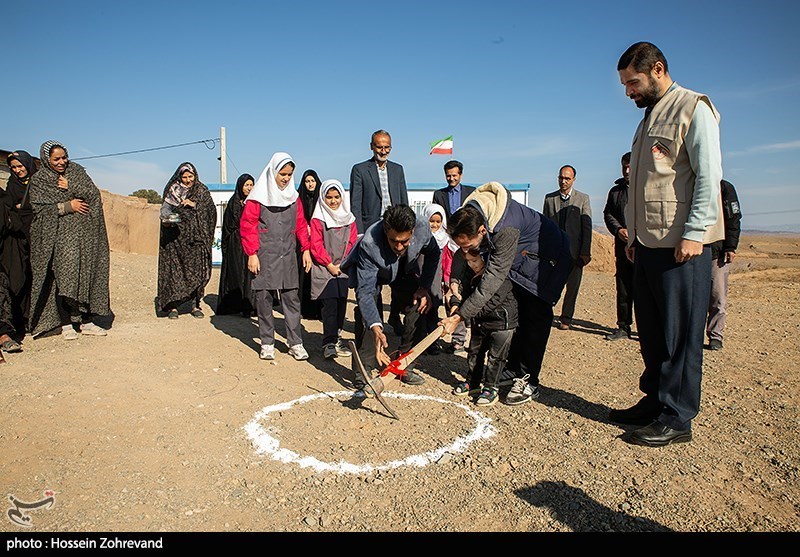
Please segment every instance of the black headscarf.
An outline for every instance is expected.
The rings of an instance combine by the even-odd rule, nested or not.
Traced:
[[[320,190],[322,182],[314,169],[310,169],[305,171],[300,182],[298,187],[299,197],[304,211],[304,215],[307,222],[310,222],[312,215],[317,203],[320,194]],[[316,181],[316,189],[312,192],[308,191],[305,185],[305,181],[308,176],[312,176]]]
[[[237,194],[240,201],[243,203],[246,197],[243,191],[244,184],[249,180],[255,183],[255,179],[249,174],[244,173],[237,180],[235,194]]]
[[[13,160],[16,160],[26,168],[27,174],[25,178],[19,179],[16,174],[12,171],[8,179],[6,191],[6,195],[3,200],[11,209],[15,209],[17,204],[22,204],[22,208],[30,211],[30,204],[28,198],[28,184],[32,176],[36,171],[35,163],[33,158],[27,151],[19,150],[8,154],[7,158],[7,162],[9,166]]]

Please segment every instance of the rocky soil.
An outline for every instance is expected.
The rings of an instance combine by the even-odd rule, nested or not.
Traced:
[[[23,501],[37,501],[47,489],[55,492],[55,506],[30,512],[32,528],[22,529],[3,516],[0,531],[235,531],[447,531],[451,532],[670,531],[696,532],[797,531],[800,511],[799,382],[797,371],[800,325],[797,297],[800,280],[800,239],[782,236],[744,236],[732,277],[724,351],[705,352],[702,406],[691,443],[656,449],[627,444],[628,431],[606,421],[607,410],[636,402],[641,359],[636,341],[604,341],[614,322],[614,275],[587,267],[573,331],[553,330],[541,378],[543,387],[540,400],[512,408],[501,404],[481,409],[450,391],[465,369],[464,357],[444,354],[419,359],[428,381],[419,387],[391,384],[387,399],[402,419],[392,420],[375,400],[352,401],[350,360],[321,358],[321,324],[303,322],[310,361],[294,362],[281,341],[274,364],[258,360],[256,321],[237,316],[214,316],[217,269],[207,291],[204,320],[183,315],[176,322],[154,316],[157,257],[112,252],[112,306],[116,314],[108,338],[84,337],[69,343],[56,336],[24,341],[24,353],[7,355],[1,368],[0,490]],[[352,339],[352,304],[344,335]]]

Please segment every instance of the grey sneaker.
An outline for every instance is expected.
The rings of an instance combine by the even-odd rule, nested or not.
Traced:
[[[413,370],[407,370],[401,378],[402,382],[409,385],[422,385],[425,381],[424,377],[418,373]]]
[[[92,322],[89,323],[81,324],[80,328],[83,335],[96,336],[107,336],[107,330],[98,326]]]
[[[274,344],[270,345],[261,345],[260,359],[265,360],[275,360],[275,349]]]
[[[289,348],[289,353],[294,359],[299,361],[308,359],[309,356],[307,352],[304,348],[302,344],[297,344]]]
[[[539,397],[539,390],[538,386],[533,386],[528,382],[529,376],[527,373],[524,377],[514,379],[514,383],[505,400],[505,404],[510,405],[519,405]]]
[[[335,344],[331,343],[323,346],[323,357],[326,359],[331,359],[337,357],[337,348]]]
[[[340,339],[335,345],[335,351],[337,356],[342,357],[348,357],[352,356],[352,352],[348,346],[346,342]]]
[[[65,340],[75,340],[79,338],[79,335],[72,325],[67,325],[62,327],[62,338]]]

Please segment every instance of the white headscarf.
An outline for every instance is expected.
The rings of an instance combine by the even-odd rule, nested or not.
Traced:
[[[257,179],[251,192],[247,197],[247,200],[255,200],[265,206],[272,207],[288,207],[297,200],[298,196],[294,182],[294,173],[286,187],[282,191],[278,186],[276,180],[277,173],[289,162],[294,163],[292,158],[288,153],[282,152],[278,152],[273,155],[268,164]]]
[[[429,204],[424,207],[423,212],[423,217],[428,224],[431,217],[437,213],[441,216],[442,222],[441,227],[437,231],[432,233],[440,249],[444,249],[445,245],[450,244],[452,252],[453,250],[453,246],[458,249],[457,245],[453,243],[450,237],[446,232],[447,222],[445,211],[441,205],[435,204]]]
[[[312,219],[322,220],[328,228],[336,228],[349,225],[355,221],[355,217],[350,210],[349,200],[345,195],[344,189],[341,183],[337,180],[324,180],[320,187],[320,194],[317,200],[316,206],[312,215]],[[325,195],[332,188],[337,190],[341,197],[342,201],[339,207],[334,212],[325,202]]]

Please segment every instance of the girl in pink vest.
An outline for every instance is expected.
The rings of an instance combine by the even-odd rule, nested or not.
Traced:
[[[275,294],[279,297],[284,317],[289,354],[297,360],[306,360],[308,355],[302,344],[300,310],[298,261],[296,254],[298,246],[304,251],[309,249],[309,234],[302,207],[297,201],[298,195],[293,180],[295,164],[288,153],[279,152],[274,154],[256,182],[246,200],[240,223],[243,250],[248,257],[248,269],[253,275],[251,287],[255,293],[261,344],[260,359],[271,360],[275,359],[273,301]]]
[[[311,219],[310,245],[311,253],[314,264],[311,270],[311,299],[321,301],[321,316],[323,324],[323,357],[328,358],[351,356],[351,351],[345,346],[340,337],[340,333],[344,322],[348,292],[348,276],[341,272],[340,265],[357,241],[357,230],[354,216],[351,211],[341,183],[337,180],[327,180],[322,183],[319,197]]]

